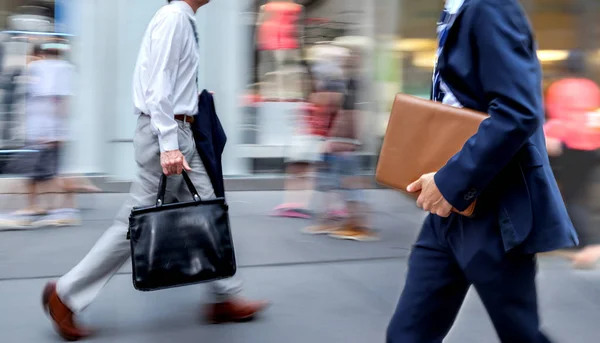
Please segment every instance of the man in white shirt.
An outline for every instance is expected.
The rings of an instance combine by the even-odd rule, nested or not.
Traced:
[[[199,56],[195,19],[195,12],[210,0],[174,0],[159,10],[151,21],[144,36],[134,74],[133,89],[135,112],[138,117],[137,129],[134,140],[135,158],[139,168],[138,180],[132,185],[131,196],[121,209],[115,221],[81,262],[55,283],[49,283],[44,290],[43,299],[45,308],[50,315],[59,334],[67,340],[78,340],[90,334],[76,325],[73,314],[81,311],[89,305],[108,281],[121,267],[130,256],[129,243],[126,239],[128,220],[132,207],[154,205],[161,174],[172,175],[169,181],[167,194],[173,195],[180,201],[192,200],[180,174],[186,170],[203,199],[216,197],[211,182],[196,148],[190,126],[197,111],[197,72]],[[216,303],[208,307],[206,315],[210,322],[236,322],[250,319],[266,307],[266,302],[252,302],[236,297],[241,288],[238,278],[232,278],[211,283]]]

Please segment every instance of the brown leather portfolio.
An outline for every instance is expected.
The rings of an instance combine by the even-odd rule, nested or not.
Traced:
[[[443,167],[451,157],[461,150],[467,140],[477,132],[480,124],[489,115],[468,109],[454,107],[403,94],[398,94],[394,102],[380,155],[376,173],[376,179],[378,183],[417,197],[419,193],[408,193],[406,190],[409,185],[418,179],[421,175],[437,171]],[[475,201],[469,208],[461,213],[466,216],[474,215]]]

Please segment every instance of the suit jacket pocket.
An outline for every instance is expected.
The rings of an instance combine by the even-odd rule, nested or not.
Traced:
[[[533,229],[534,209],[533,205],[535,200],[536,192],[539,188],[536,182],[539,173],[543,173],[544,159],[535,145],[528,142],[518,153],[514,161],[503,172],[498,218],[505,250],[508,251],[516,247],[525,241]]]

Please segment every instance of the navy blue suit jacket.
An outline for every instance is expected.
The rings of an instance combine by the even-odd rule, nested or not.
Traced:
[[[197,150],[201,158],[213,186],[216,197],[224,197],[225,195],[221,157],[227,141],[227,138],[216,112],[213,95],[204,89],[198,98],[198,112],[192,125],[193,132]]]
[[[445,198],[458,210],[465,210],[476,198],[497,207],[498,218],[505,250],[516,250],[528,253],[535,253],[573,246],[579,243],[550,167],[546,149],[543,128],[544,114],[542,94],[542,73],[536,52],[536,45],[530,25],[524,12],[517,0],[466,0],[450,30],[443,52],[438,61],[442,78],[459,101],[466,107],[488,113],[490,117],[483,121],[478,131],[466,144],[435,176],[436,184]]]

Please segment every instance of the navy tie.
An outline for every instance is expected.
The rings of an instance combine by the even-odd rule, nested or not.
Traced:
[[[443,101],[445,93],[441,88],[441,84],[442,82],[438,66],[438,60],[441,55],[444,45],[447,39],[448,33],[457,15],[456,13],[451,13],[444,9],[442,13],[438,22],[438,26],[437,30],[438,34],[438,47],[437,54],[432,83],[432,92],[431,96],[432,100],[439,102]]]

